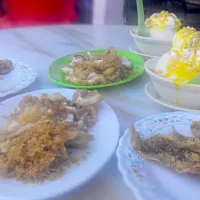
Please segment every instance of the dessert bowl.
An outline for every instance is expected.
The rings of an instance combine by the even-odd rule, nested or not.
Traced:
[[[157,63],[160,58],[158,56],[157,58],[153,58],[145,62],[145,69],[149,76],[156,90],[161,97],[168,102],[170,102],[178,106],[186,107],[192,109],[199,109],[200,107],[200,85],[182,83],[176,82],[174,81],[160,76],[155,73],[154,70]]]
[[[137,34],[137,27],[136,29],[132,29],[130,30],[130,34],[133,38],[136,44],[136,45],[141,52],[147,54],[154,56],[160,56],[167,52],[171,49],[172,45],[172,41],[170,40],[162,40],[149,37],[144,37]]]

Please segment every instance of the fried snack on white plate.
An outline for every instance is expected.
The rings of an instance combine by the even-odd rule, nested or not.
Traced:
[[[40,97],[28,95],[22,99],[10,115],[6,116],[7,121],[0,135],[0,173],[3,177],[14,178],[21,181],[42,181],[54,175],[64,171],[64,167],[68,167],[76,161],[77,162],[86,157],[84,154],[75,159],[72,154],[73,150],[81,149],[87,147],[89,142],[93,139],[92,135],[88,133],[88,129],[94,125],[96,121],[97,110],[97,106],[103,98],[97,91],[78,91],[74,94],[72,102],[59,93],[43,94]]]
[[[180,173],[185,173],[200,174],[200,137],[188,137],[184,136],[179,133],[173,128],[173,134],[158,134],[142,139],[133,126],[130,129],[131,138],[131,142],[133,149],[141,155],[145,159],[157,162],[159,164],[165,167],[173,168],[175,170]]]

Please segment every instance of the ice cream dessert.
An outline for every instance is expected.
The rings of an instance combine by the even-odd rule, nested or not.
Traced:
[[[173,46],[171,50],[163,55],[159,60],[156,66],[153,71],[157,74],[161,76],[172,80],[177,83],[187,83],[197,75],[200,71],[200,33],[196,31],[196,29],[190,27],[186,27],[182,29],[175,35],[175,36],[173,40]]]
[[[164,40],[172,40],[174,36],[180,28],[182,25],[181,21],[179,20],[175,14],[167,12],[168,11],[162,11],[159,13],[155,13],[145,20],[145,24],[148,31],[151,37],[155,39]]]

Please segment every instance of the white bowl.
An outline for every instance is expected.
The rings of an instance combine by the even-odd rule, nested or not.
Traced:
[[[146,61],[152,58],[157,57],[155,56],[143,53],[137,48],[135,44],[133,44],[129,46],[129,50],[134,53],[143,57],[144,60]]]
[[[180,106],[192,109],[200,109],[200,85],[176,83],[169,79],[164,78],[160,76],[153,72],[153,70],[158,62],[159,58],[153,58],[145,62],[145,69],[149,76],[156,90],[161,97],[168,102],[170,102],[178,106]]]
[[[159,40],[151,38],[139,36],[140,35],[136,34],[136,30],[133,29],[129,31],[132,37],[133,37],[136,44],[136,45],[140,51],[146,54],[148,54],[154,56],[160,56],[167,52],[171,49],[172,45],[172,41],[170,40]]]

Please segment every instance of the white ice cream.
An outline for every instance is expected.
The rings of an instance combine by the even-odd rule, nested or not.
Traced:
[[[176,33],[176,28],[174,27],[167,27],[167,26],[161,30],[159,30],[155,28],[149,28],[149,33],[153,39],[166,40],[170,40],[171,42],[173,38]]]
[[[176,82],[181,82],[186,83],[194,77],[195,77],[197,73],[200,73],[200,33],[197,32],[194,28],[186,27],[182,29],[175,35],[175,36],[173,40],[173,46],[171,50],[163,55],[159,60],[157,64],[153,70],[155,73],[161,76],[172,80]]]
[[[175,14],[167,12],[168,11],[163,11],[159,13],[154,13],[151,17],[146,19],[145,24],[152,38],[162,40],[172,40],[177,31],[178,30],[179,30],[182,24]]]
[[[161,57],[153,70],[155,73],[160,75],[161,76],[165,76],[165,75],[167,72],[167,66],[169,62],[169,61],[171,58],[170,52],[165,53],[162,57]]]

